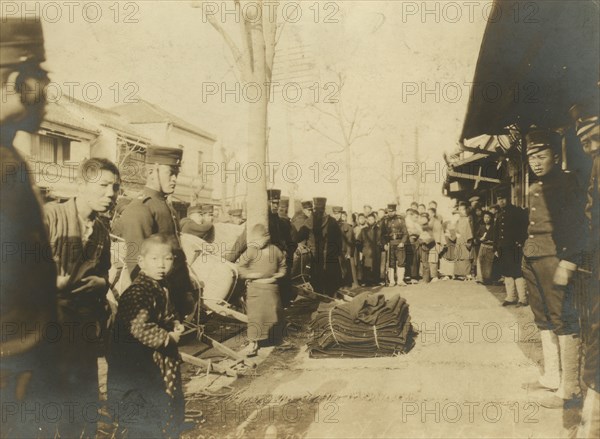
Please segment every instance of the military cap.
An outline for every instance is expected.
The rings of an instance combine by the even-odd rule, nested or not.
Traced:
[[[372,206],[368,204],[366,204],[362,207],[364,208],[368,208],[372,209]]]
[[[387,209],[391,212],[391,211],[395,211],[397,207],[397,204],[394,204],[392,203],[387,205]]]
[[[281,190],[275,189],[268,189],[267,191],[268,201],[279,201],[281,197]]]
[[[147,149],[145,162],[149,164],[154,164],[174,166],[181,166],[181,162],[183,154],[183,150],[177,148],[154,146],[152,146]]]
[[[343,209],[341,206],[333,206],[332,208],[332,212],[335,214],[340,213],[342,213]]]
[[[313,200],[314,208],[317,209],[325,209],[327,198],[323,197],[314,197]]]
[[[187,215],[189,216],[195,213],[202,213],[202,206],[198,205],[192,205],[188,207],[187,211]]]
[[[580,104],[573,105],[569,110],[569,113],[574,122],[577,135],[580,136],[584,135],[597,125],[599,124],[599,114],[598,105],[590,101]]]
[[[478,202],[480,201],[480,197],[478,196],[474,196],[468,199],[470,200],[467,200],[471,203]]]
[[[301,203],[303,209],[312,209],[313,207],[313,201],[311,200],[303,200]]]
[[[202,205],[201,212],[203,214],[213,214],[214,212],[214,206],[212,205]]]
[[[0,66],[30,62],[42,63],[45,59],[44,42],[42,27],[41,22],[38,18],[27,19],[26,17],[2,17],[0,29]]]
[[[347,211],[343,210],[342,211],[341,213],[344,215],[344,214],[347,215]]]
[[[526,135],[527,155],[531,155],[546,149],[550,149],[555,153],[559,153],[561,148],[561,136],[557,132],[549,130],[536,128],[532,130]]]
[[[242,217],[242,214],[243,210],[241,209],[230,209],[228,212],[229,215],[235,217]]]
[[[506,187],[504,187],[499,189],[498,189],[496,193],[496,197],[499,198],[506,199],[510,198],[510,188]]]
[[[280,205],[280,207],[288,208],[289,206],[290,201],[289,197],[284,196],[282,197],[281,197],[279,205]]]

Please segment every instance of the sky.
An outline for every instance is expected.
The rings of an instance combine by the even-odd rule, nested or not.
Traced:
[[[328,111],[335,106],[323,100],[336,89],[332,72],[342,72],[346,80],[340,96],[346,115],[359,110],[361,124],[370,134],[356,141],[352,148],[353,176],[352,196],[355,207],[366,202],[383,206],[394,198],[388,181],[390,156],[387,151],[386,141],[398,156],[399,166],[410,172],[416,153],[431,172],[426,178],[427,198],[441,199],[443,153],[456,150],[469,97],[469,83],[472,79],[486,21],[486,11],[491,2],[338,1],[334,2],[284,2],[277,16],[282,28],[278,50],[284,54],[300,49],[311,66],[308,72],[317,85],[311,89],[302,89],[302,97],[298,103],[289,102],[296,88],[276,89],[269,111],[269,157],[271,161],[298,163],[303,177],[297,182],[299,197],[326,196],[336,205],[345,202],[345,156],[326,153],[337,150],[336,144],[311,128],[309,123],[336,140],[340,135],[337,124],[311,107],[312,103]],[[190,1],[145,1],[141,2],[75,2],[74,7],[62,2],[38,3],[44,26],[48,64],[53,82],[62,92],[104,107],[118,105],[138,97],[154,103],[212,133],[218,138],[217,151],[221,146],[236,151],[236,159],[245,164],[246,122],[248,107],[238,83],[230,51],[221,37],[203,17],[203,8],[193,8]],[[210,2],[223,26],[239,45],[240,34],[234,13],[222,17],[221,12],[231,7],[231,2]],[[407,175],[400,191],[410,193],[418,175]],[[279,58],[275,72],[295,70]],[[275,176],[275,184],[286,190],[281,171]],[[213,96],[206,92],[212,87],[218,91]],[[234,91],[223,96],[222,90]]]

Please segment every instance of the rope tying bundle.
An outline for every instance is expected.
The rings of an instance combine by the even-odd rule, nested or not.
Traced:
[[[340,345],[340,344],[335,334],[335,332],[332,325],[332,313],[335,306],[331,307],[328,314],[329,325],[331,332],[336,343],[336,344]]]

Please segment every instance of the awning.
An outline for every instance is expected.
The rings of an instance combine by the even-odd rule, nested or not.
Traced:
[[[471,90],[471,95],[460,141],[484,134],[497,134],[505,132],[504,127],[515,124],[525,129],[534,124],[540,127],[557,128],[569,124],[568,109],[575,103],[598,99],[600,36],[599,32],[600,10],[597,1],[544,1],[540,2],[505,0],[495,0],[482,43]]]

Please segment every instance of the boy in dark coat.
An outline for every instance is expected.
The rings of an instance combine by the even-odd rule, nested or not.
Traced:
[[[174,260],[172,239],[164,235],[154,235],[143,241],[138,262],[141,272],[119,299],[119,306],[116,318],[108,371],[108,392],[110,407],[116,416],[120,429],[126,429],[128,438],[178,438],[184,418],[184,401],[180,370],[181,361],[177,345],[184,328],[176,318],[166,285],[166,278],[173,266]]]

